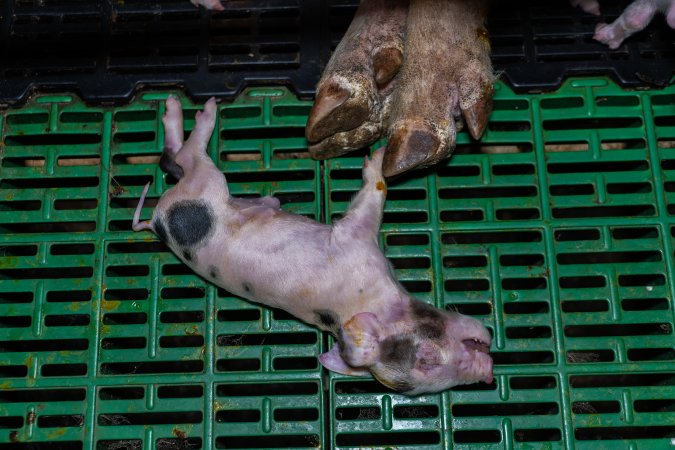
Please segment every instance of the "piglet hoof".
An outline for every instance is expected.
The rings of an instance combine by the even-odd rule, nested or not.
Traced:
[[[198,7],[200,6],[200,5],[205,7],[206,9],[220,11],[224,10],[224,8],[220,0],[190,0],[192,4]]]
[[[366,156],[364,159],[364,164],[362,173],[364,182],[367,184],[374,184],[378,190],[384,190],[384,182],[382,174],[382,164],[384,156],[384,146],[373,153],[370,159]]]
[[[217,109],[215,98],[211,97],[206,103],[204,107],[203,111],[196,111],[195,119],[198,124],[201,122],[206,123],[210,123],[215,122]]]
[[[616,27],[605,23],[601,23],[596,26],[595,33],[593,37],[596,41],[608,45],[610,49],[617,49],[621,44],[623,40],[623,36],[617,36]]]

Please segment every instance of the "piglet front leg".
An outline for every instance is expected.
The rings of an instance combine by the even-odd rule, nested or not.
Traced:
[[[623,41],[633,34],[642,30],[650,23],[657,12],[665,13],[668,25],[672,28],[675,28],[675,0],[634,0],[612,24],[601,23],[596,26],[595,33],[593,37],[596,40],[607,45],[612,49],[618,49]],[[585,11],[597,15],[601,14],[597,0],[570,0],[572,6],[579,6]]]
[[[317,87],[317,96],[306,126],[306,136],[309,143],[309,151],[314,158],[324,159],[340,155],[347,151],[367,146],[381,136],[383,116],[403,57],[403,38],[407,8],[407,0],[362,0],[350,26],[327,65]]]
[[[404,59],[396,88],[392,97],[391,114],[389,121],[389,141],[385,155],[384,166],[385,177],[394,176],[416,167],[427,167],[449,156],[455,145],[456,132],[461,127],[461,116],[475,140],[481,137],[492,109],[493,84],[494,78],[491,67],[489,38],[484,23],[487,11],[485,0],[411,0],[407,22]]]

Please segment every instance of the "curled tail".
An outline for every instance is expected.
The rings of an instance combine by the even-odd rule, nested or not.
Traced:
[[[141,211],[150,185],[149,181],[145,186],[143,190],[134,214],[132,222],[132,229],[135,231],[149,230],[154,231],[150,221],[145,221],[139,222]]]

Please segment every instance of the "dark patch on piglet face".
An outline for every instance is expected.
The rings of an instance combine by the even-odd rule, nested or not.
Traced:
[[[442,324],[433,322],[420,322],[416,328],[418,335],[424,339],[428,339],[438,341],[443,339],[445,331],[445,329]]]
[[[189,262],[192,261],[193,258],[191,253],[187,250],[184,250],[183,253],[183,258],[187,261]]]
[[[209,266],[209,274],[210,278],[215,280],[216,279],[218,278],[218,269],[214,266]]]
[[[445,336],[447,317],[443,312],[430,305],[418,300],[412,300],[411,305],[411,315],[416,324],[416,329],[419,336],[424,339],[430,339],[436,341],[442,341]]]
[[[419,320],[441,320],[443,319],[442,315],[443,313],[433,306],[423,302],[419,300],[413,299],[411,302],[410,306],[413,317]]]
[[[380,342],[380,361],[387,365],[393,365],[399,370],[409,370],[413,365],[415,358],[416,346],[412,338],[401,335],[394,335],[396,336],[391,336]]]
[[[356,314],[337,330],[337,345],[330,353],[330,358],[324,357],[322,364],[331,370],[354,376],[354,369],[361,373],[368,371],[384,385],[398,392],[410,395],[442,391],[456,385],[480,382],[492,383],[492,361],[489,355],[490,335],[486,328],[476,319],[455,313],[448,313],[416,300],[399,320],[392,322],[380,322],[375,314],[368,312]],[[314,311],[321,322],[320,311]]]
[[[381,383],[399,392],[409,395],[441,391],[454,386],[482,381],[488,383],[492,382],[492,361],[489,355],[490,336],[487,330],[480,322],[473,318],[440,310],[417,300],[412,300],[409,311],[399,323],[392,328],[385,325],[382,332],[385,338],[381,340],[379,348],[379,358],[367,368]],[[389,329],[398,331],[388,335]]]
[[[489,355],[489,348],[491,340],[489,332],[478,320],[456,313],[450,313],[438,310],[438,312],[443,319],[443,329],[442,338],[437,339],[430,336],[424,326],[440,326],[435,320],[422,320],[416,325],[415,332],[416,352],[412,369],[409,373],[414,390],[408,392],[409,396],[425,392],[437,392],[458,385],[475,383],[481,381],[488,383],[492,383],[492,370],[493,362]]]
[[[199,200],[183,200],[173,204],[168,210],[166,215],[170,234],[175,241],[177,245],[183,248],[190,248],[202,242],[207,239],[213,230],[214,226],[214,214],[210,207],[206,202]]]

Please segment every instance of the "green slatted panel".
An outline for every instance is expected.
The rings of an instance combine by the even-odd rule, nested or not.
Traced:
[[[87,108],[69,96],[43,96],[21,110],[9,111],[4,122],[0,223],[0,288],[2,404],[0,447],[23,448],[21,443],[40,442],[39,448],[97,448],[101,449],[275,447],[314,448],[323,441],[322,378],[316,355],[322,351],[322,334],[283,313],[254,306],[208,284],[196,276],[151,235],[131,233],[129,219],[144,183],[152,181],[146,214],[173,181],[164,178],[157,164],[163,143],[162,119],[164,94],[146,94],[129,106],[109,110]],[[315,218],[321,216],[319,163],[307,157],[303,134],[308,108],[283,90],[250,90],[234,104],[220,108],[219,131],[226,140],[213,138],[208,152],[230,176],[231,191],[238,195],[277,195],[286,209]],[[192,128],[197,108],[184,100],[187,131]],[[76,392],[77,402],[62,402],[73,395],[66,387]]]
[[[671,387],[675,384],[672,289],[672,236],[667,199],[674,187],[663,181],[675,163],[651,163],[673,154],[675,101],[672,88],[651,92],[625,92],[603,79],[576,79],[567,82],[556,94],[515,95],[502,85],[498,85],[493,116],[481,143],[472,143],[466,133],[459,134],[456,154],[447,165],[402,179],[390,187],[382,235],[387,256],[415,261],[424,254],[432,263],[412,263],[417,269],[396,265],[398,275],[420,298],[485,320],[494,333],[496,383],[456,388],[439,396],[419,397],[405,417],[394,406],[412,402],[375,384],[331,374],[332,441],[336,447],[393,446],[400,448],[529,448],[666,448],[675,434]],[[359,160],[343,159],[326,162],[329,192],[358,189],[358,171],[346,180],[346,171],[358,168]],[[330,217],[345,210],[347,195],[333,195],[328,204]],[[390,233],[406,233],[402,249],[390,243]]]
[[[164,142],[161,118],[165,93],[146,93],[124,108],[91,108],[69,95],[38,96],[25,107],[3,113],[0,171],[0,449],[299,448],[328,447],[345,448],[668,448],[675,437],[675,352],[672,272],[675,230],[675,89],[628,92],[601,78],[570,79],[557,93],[515,96],[503,83],[497,86],[493,116],[483,140],[476,144],[462,131],[453,160],[434,169],[406,175],[390,184],[380,240],[402,283],[420,299],[482,319],[494,334],[495,384],[458,387],[441,394],[409,398],[392,393],[374,381],[322,372],[314,357],[333,341],[284,313],[245,302],[195,276],[149,234],[130,231],[130,219],[144,183],[153,181],[144,217],[171,183],[156,164]],[[233,193],[246,196],[277,195],[285,209],[320,220],[336,220],[360,186],[364,150],[322,164],[308,158],[303,128],[311,103],[298,101],[283,88],[249,89],[232,104],[219,106],[218,134],[207,150],[227,176]],[[197,107],[183,99],[187,131],[192,128]]]

